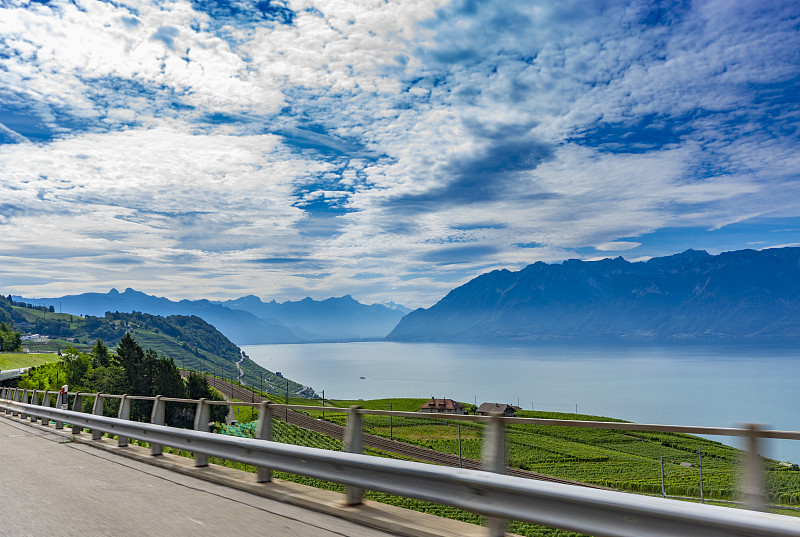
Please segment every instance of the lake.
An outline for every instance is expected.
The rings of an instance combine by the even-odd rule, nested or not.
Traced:
[[[800,430],[800,351],[797,346],[744,344],[706,345],[579,344],[483,345],[375,342],[241,346],[257,364],[306,385],[332,399],[369,399],[389,397],[426,397],[451,398],[467,403],[497,402],[514,404],[527,409],[580,413],[614,417],[635,422],[728,427],[750,422],[784,430]],[[800,441],[770,441],[764,455],[800,464]],[[736,446],[738,439],[713,437]]]

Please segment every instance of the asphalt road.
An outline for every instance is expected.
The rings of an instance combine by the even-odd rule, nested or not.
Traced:
[[[195,537],[199,535],[246,535],[294,537],[393,537],[391,534],[368,528],[344,520],[211,483],[103,452],[92,447],[75,443],[44,428],[27,426],[0,416],[0,536],[68,536],[93,537],[98,536],[139,537],[156,536]]]

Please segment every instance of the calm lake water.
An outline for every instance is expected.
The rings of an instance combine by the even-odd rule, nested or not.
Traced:
[[[795,346],[759,345],[681,345],[541,344],[520,346],[373,342],[350,343],[242,346],[243,350],[258,364],[308,386],[332,399],[368,399],[390,397],[444,397],[472,403],[493,402],[517,404],[525,409],[583,413],[613,417],[636,422],[729,427],[751,422],[782,430],[800,430],[800,350]],[[768,441],[765,455],[800,464],[800,441],[773,441]],[[713,438],[737,446],[738,439]]]

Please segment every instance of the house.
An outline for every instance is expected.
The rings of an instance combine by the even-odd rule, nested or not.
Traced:
[[[460,403],[451,399],[439,399],[432,397],[431,400],[426,403],[420,408],[420,412],[433,413],[458,414],[466,414],[466,410],[463,404]]]
[[[483,402],[477,410],[477,414],[482,415],[487,415],[491,412],[500,412],[504,416],[514,416],[516,411],[519,408],[512,405],[506,404],[495,403],[491,403]]]

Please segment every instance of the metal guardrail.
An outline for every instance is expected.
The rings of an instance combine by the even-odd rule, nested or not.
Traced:
[[[541,482],[504,475],[503,422],[509,419],[497,416],[481,417],[480,421],[488,421],[484,457],[487,472],[441,467],[420,463],[372,457],[361,454],[361,416],[377,412],[350,407],[344,453],[271,442],[272,408],[284,406],[265,402],[245,405],[259,407],[259,421],[255,440],[208,433],[210,401],[167,398],[74,393],[73,405],[76,410],[82,408],[83,395],[95,398],[92,414],[50,407],[52,392],[4,388],[0,394],[0,410],[47,425],[52,419],[60,429],[69,422],[73,434],[80,434],[83,427],[92,429],[92,439],[98,439],[105,433],[117,435],[119,447],[127,447],[129,438],[149,442],[153,456],[161,455],[163,445],[194,452],[196,466],[207,466],[209,455],[258,466],[257,482],[270,482],[273,469],[347,485],[346,499],[349,505],[361,504],[361,490],[369,489],[452,506],[488,516],[488,536],[504,536],[505,519],[518,520],[599,536],[628,537],[660,537],[675,535],[691,537],[800,536],[800,519],[750,510],[740,510],[546,482]],[[164,427],[164,408],[167,401],[192,402],[197,404],[194,430]],[[150,424],[130,421],[130,399],[154,400]],[[118,419],[102,416],[102,402],[105,397],[121,399]],[[768,431],[752,428],[735,430],[754,439]]]
[[[0,381],[6,380],[19,377],[30,368],[26,366],[26,368],[13,369],[5,370],[0,371]]]

